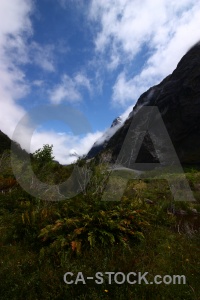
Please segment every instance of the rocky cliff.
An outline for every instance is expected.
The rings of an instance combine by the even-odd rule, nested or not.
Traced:
[[[118,117],[114,119],[111,125],[99,139],[95,142],[93,146],[90,150],[87,155],[87,159],[89,159],[95,157],[97,154],[105,149],[108,143],[108,142],[115,133],[122,125],[122,118],[120,117]]]
[[[180,61],[172,74],[168,76],[159,84],[151,88],[143,94],[141,95],[125,123],[117,131],[107,142],[104,148],[98,148],[99,151],[95,151],[95,155],[103,151],[110,151],[111,153],[112,161],[115,161],[119,153],[131,123],[137,115],[140,108],[144,106],[157,106],[159,110],[174,147],[181,163],[200,163],[200,43],[198,43],[187,52]],[[158,160],[154,147],[148,134],[147,133],[142,144],[139,154],[137,158],[137,162],[157,162]],[[92,154],[93,150],[92,148],[90,152]]]
[[[5,134],[0,130],[0,156],[5,152],[3,151],[11,150],[11,143],[12,145],[12,151],[19,157],[23,158],[28,156],[28,153],[24,150],[21,147],[17,142],[13,141]]]

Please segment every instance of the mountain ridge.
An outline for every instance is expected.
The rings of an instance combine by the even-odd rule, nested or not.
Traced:
[[[200,95],[200,43],[197,43],[181,58],[175,70],[158,84],[150,88],[140,96],[124,124],[117,131],[107,142],[104,148],[99,148],[92,157],[102,153],[110,152],[111,156],[110,161],[114,163],[119,153],[133,118],[138,112],[141,107],[146,106],[157,106],[160,112],[167,130],[181,163],[200,163]],[[148,134],[146,134],[136,162],[158,162],[156,155],[153,151],[152,146],[149,140]],[[92,148],[88,154],[93,153]]]
[[[15,141],[11,140],[5,133],[0,130],[0,155],[1,155],[5,152],[3,151],[11,150],[12,147],[12,150],[18,157],[23,158],[28,156],[29,155],[25,150],[21,148],[20,144]]]

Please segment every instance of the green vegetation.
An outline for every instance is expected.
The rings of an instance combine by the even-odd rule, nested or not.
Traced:
[[[49,146],[51,145],[45,144],[42,149],[40,149],[36,150],[33,154],[33,158],[37,161],[37,163],[45,165],[45,164],[50,163],[53,161],[54,157],[52,153],[53,153],[53,145]]]
[[[200,222],[198,215],[192,216],[192,209],[200,212],[200,171],[196,168],[186,168],[185,172],[198,203],[174,202],[167,182],[163,180],[138,179],[129,181],[121,201],[102,201],[101,197],[109,177],[106,165],[96,165],[95,161],[86,164],[84,160],[79,160],[77,165],[91,170],[92,176],[86,190],[72,199],[57,202],[45,201],[32,197],[23,190],[16,181],[8,164],[4,168],[0,165],[0,227],[0,299],[6,300],[25,299],[29,300],[50,299],[54,300],[73,299],[123,299],[148,300],[155,299],[200,299],[199,281],[200,277],[200,239],[199,235]],[[63,282],[63,275],[67,272],[74,273],[74,281],[78,272],[82,272],[85,278],[89,276],[94,276],[96,272],[134,272],[149,272],[148,280],[152,281],[155,275],[186,275],[186,285],[147,284],[133,285],[126,283],[120,285],[113,282],[109,285],[108,276],[104,275],[104,284],[97,284],[91,280],[86,281],[85,285],[81,282],[77,284],[68,285]],[[74,166],[62,166],[53,161],[52,146],[44,145],[44,147],[35,153],[32,158],[32,165],[35,173],[42,179],[53,184],[61,183],[69,178]],[[174,216],[171,211],[172,205],[174,210],[182,209],[188,212],[187,216]],[[113,192],[117,192],[117,186],[113,186]]]

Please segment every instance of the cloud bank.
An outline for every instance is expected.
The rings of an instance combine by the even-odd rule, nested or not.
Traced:
[[[1,130],[11,136],[12,133],[19,119],[25,112],[23,108],[18,104],[17,100],[26,95],[29,89],[24,72],[19,68],[18,64],[27,60],[26,41],[28,37],[32,34],[32,26],[29,17],[33,7],[31,1],[19,0],[14,1],[10,0],[2,0],[0,3],[0,62],[1,60],[0,69],[0,76],[1,80],[0,85],[0,126]]]
[[[85,91],[89,95],[94,94],[95,75],[98,77],[99,87],[96,87],[96,91],[104,88],[103,84],[113,76],[114,80],[106,83],[112,91],[111,104],[124,109],[123,120],[127,117],[138,97],[151,86],[157,83],[174,70],[179,60],[191,46],[200,40],[200,3],[195,0],[184,0],[180,1],[170,0],[146,0],[142,1],[136,0],[112,0],[108,1],[92,0],[86,5],[82,5],[80,0],[74,1],[60,0],[56,1],[66,12],[73,4],[75,8],[84,7],[83,15],[89,19],[88,25],[92,33],[93,43],[93,49],[90,42],[89,56],[85,56],[90,69],[89,77],[87,67],[81,68],[72,76],[65,70],[59,75],[60,81],[54,75],[58,72],[56,59],[59,51],[59,45],[40,43],[34,39],[34,30],[31,18],[35,12],[36,1],[30,0],[0,0],[0,79],[0,129],[11,137],[16,126],[26,111],[20,100],[27,98],[27,103],[33,89],[37,88],[39,92],[46,87],[46,101],[56,106],[64,102],[76,105],[84,101]],[[85,154],[97,139],[102,136],[101,132],[91,133],[84,136],[73,136],[68,134],[51,131],[35,132],[32,139],[32,152],[41,147],[46,143],[54,145],[54,154],[61,163],[70,163],[75,158],[71,156],[72,150],[80,155]],[[31,83],[25,66],[33,66],[41,75]],[[19,141],[23,144],[29,131],[28,127],[22,129]],[[96,60],[98,64],[90,63]],[[47,73],[51,77],[45,77]],[[101,69],[104,73],[102,77]],[[107,78],[105,74],[110,74]]]
[[[63,75],[60,83],[53,88],[49,93],[51,103],[55,104],[59,104],[63,102],[63,101],[66,102],[71,103],[78,102],[82,100],[81,92],[81,88],[85,88],[89,92],[91,93],[92,89],[90,81],[86,76],[81,73],[78,73],[72,78],[66,74]]]
[[[36,80],[33,82],[29,82],[23,69],[23,65],[30,64],[37,66],[46,72],[55,72],[54,49],[54,45],[46,44],[41,45],[33,40],[34,32],[30,18],[34,11],[34,2],[30,0],[1,0],[0,5],[0,76],[1,80],[0,85],[0,129],[12,138],[13,133],[17,124],[26,113],[25,109],[20,104],[20,99],[29,95],[32,86],[39,87],[43,85],[43,80]],[[79,156],[87,153],[94,142],[102,134],[99,132],[87,134],[85,137],[73,136],[65,134],[61,135],[53,131],[45,131],[41,132],[35,131],[32,138],[31,147],[32,152],[42,147],[43,144],[53,144],[54,155],[61,163],[66,164],[73,162],[75,158],[71,156],[71,149],[77,149]],[[72,78],[65,74],[62,78],[61,83],[56,86],[51,90],[49,95],[50,101],[54,104],[58,104],[64,101],[78,101],[82,99],[81,90],[83,88],[91,92],[92,88],[89,80],[85,75],[80,72]],[[26,149],[26,140],[29,134],[30,128],[27,121],[27,127],[21,128],[21,133],[17,140]]]
[[[142,1],[136,0],[115,0],[109,1],[93,0],[91,5],[90,14],[90,19],[97,24],[96,36],[94,41],[96,52],[106,58],[109,67],[112,71],[121,65],[123,69],[118,75],[113,87],[112,104],[126,107],[137,100],[141,93],[145,91],[151,86],[157,83],[174,70],[178,62],[191,46],[200,40],[200,2],[193,0],[186,0],[180,1],[170,0],[146,0]],[[132,75],[138,60],[145,46],[146,61],[140,70],[135,71],[136,75]]]

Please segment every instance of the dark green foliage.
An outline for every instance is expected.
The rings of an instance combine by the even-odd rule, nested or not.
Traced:
[[[142,231],[145,227],[149,225],[146,219],[143,211],[136,211],[129,207],[124,208],[123,205],[118,205],[109,210],[96,210],[96,206],[93,210],[92,208],[74,213],[74,216],[69,216],[66,209],[65,218],[59,218],[53,225],[48,225],[42,229],[39,236],[44,242],[49,241],[51,247],[59,251],[63,249],[70,250],[80,253],[82,248],[85,250],[91,247],[99,247],[106,248],[117,244],[121,244],[125,247],[129,247],[131,242],[140,240],[144,238]]]
[[[53,161],[54,157],[52,153],[53,153],[53,145],[44,144],[42,149],[40,149],[36,150],[33,154],[33,158],[37,160],[39,164],[44,165]]]
[[[9,149],[10,151],[11,147],[11,141],[7,135],[5,135],[0,129],[0,153],[1,155],[4,151]]]
[[[79,160],[79,166],[90,169],[93,174],[87,187],[82,193],[71,199],[58,202],[42,201],[31,196],[21,189],[15,181],[10,169],[6,168],[0,178],[0,186],[5,188],[5,193],[0,193],[0,298],[4,300],[18,300],[25,299],[29,300],[50,299],[54,300],[71,299],[89,299],[93,300],[106,299],[150,299],[180,299],[191,300],[199,298],[200,252],[200,241],[198,232],[192,232],[192,238],[176,226],[180,225],[173,215],[167,213],[173,199],[166,180],[130,180],[121,201],[101,201],[102,194],[108,179],[109,175],[106,165],[96,165],[94,161],[87,165],[84,160]],[[126,283],[119,285],[113,283],[108,285],[108,277],[104,275],[104,283],[100,285],[95,284],[94,281],[87,281],[88,284],[66,285],[63,280],[63,274],[68,271],[73,272],[75,277],[81,271],[85,277],[94,276],[97,271],[104,272],[149,272],[150,280],[156,275],[176,274],[185,275],[187,279],[187,285],[132,285]],[[62,166],[52,161],[52,155],[50,161],[40,168],[36,158],[32,162],[38,175],[45,181],[55,184],[66,180],[73,170],[73,166]],[[188,170],[186,174],[193,190],[197,193],[199,188],[200,172]],[[179,203],[174,207],[189,211],[192,206],[200,211],[199,204],[192,204]],[[147,198],[153,201],[153,205],[148,204],[145,200]],[[47,150],[52,150],[51,146]]]
[[[12,150],[14,154],[18,157],[22,159],[27,157],[29,154],[24,150],[21,147],[17,142],[13,141],[5,134],[0,130],[0,155],[1,155],[6,152],[10,152]]]

